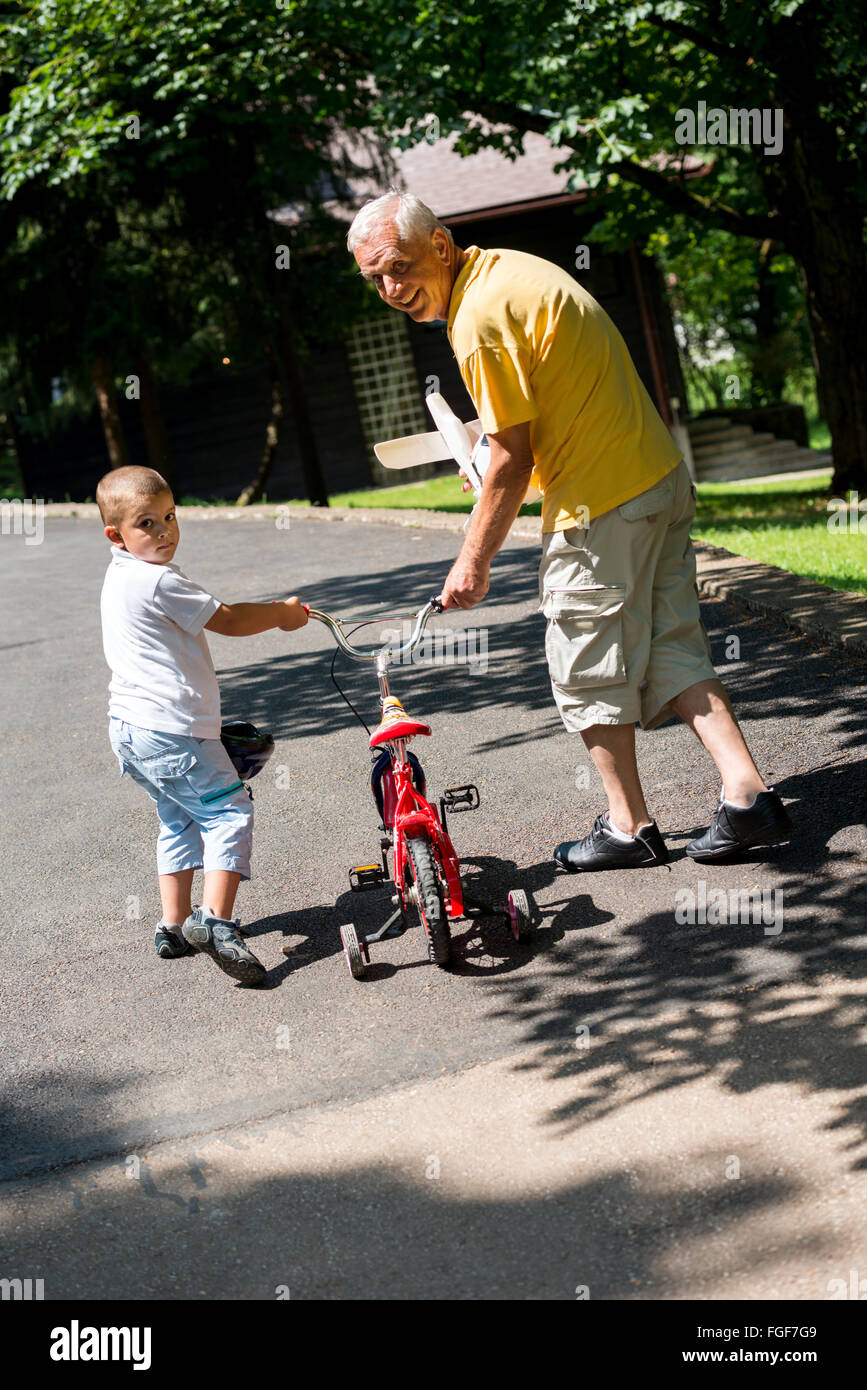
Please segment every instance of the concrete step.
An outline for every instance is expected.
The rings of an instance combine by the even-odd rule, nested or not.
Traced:
[[[710,446],[718,441],[726,443],[747,439],[755,433],[750,425],[735,425],[730,422],[721,422],[716,429],[702,432],[698,435],[694,435],[690,429],[690,439],[694,448]]]
[[[833,458],[829,451],[801,450],[798,454],[780,455],[770,462],[766,459],[750,458],[697,470],[697,482],[721,482],[786,475],[791,473],[815,471],[833,466]]]
[[[769,458],[755,455],[744,455],[738,459],[730,459],[725,463],[711,463],[702,468],[696,468],[697,477],[703,478],[712,473],[720,473],[721,468],[763,468],[766,473],[783,473],[788,468],[815,468],[828,467],[823,461],[817,462],[812,449],[804,449],[802,453],[779,453]]]
[[[756,460],[764,460],[769,463],[783,455],[794,454],[799,447],[791,441],[773,441],[759,446],[754,449],[747,445],[708,455],[697,462],[697,472],[703,468],[736,465]]]
[[[696,437],[708,432],[712,433],[724,427],[733,427],[734,423],[728,417],[709,417],[687,421],[687,427],[691,437]]]
[[[753,434],[748,438],[730,440],[729,436],[724,436],[707,443],[695,444],[692,451],[694,459],[699,460],[739,451],[741,447],[752,450],[757,447],[774,443],[777,437],[771,433]]]
[[[778,458],[784,455],[797,455],[814,452],[790,440],[772,440],[753,447],[748,443],[744,446],[704,456],[705,463],[713,464],[728,459],[764,458],[770,460]]]
[[[710,417],[687,422],[696,476],[699,481],[732,481],[821,469],[834,465],[830,451],[818,451],[803,447],[791,439],[779,438],[768,432],[758,432],[746,424],[739,425],[726,416]]]
[[[752,454],[769,459],[788,454],[796,454],[803,448],[793,440],[783,439],[775,439],[770,442],[762,444],[748,451]]]
[[[774,472],[790,467],[813,467],[832,466],[833,461],[830,452],[809,449],[797,448],[789,452],[782,452],[770,458],[770,463]],[[827,464],[815,462],[816,457],[820,452],[823,459],[827,459]],[[760,457],[759,461],[766,462],[766,458]]]

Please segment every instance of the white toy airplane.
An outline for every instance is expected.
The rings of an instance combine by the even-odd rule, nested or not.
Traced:
[[[477,503],[481,495],[484,478],[490,459],[490,447],[478,419],[464,423],[453,412],[441,394],[431,393],[424,398],[437,427],[433,432],[405,437],[375,444],[374,453],[385,469],[405,469],[427,463],[453,458],[470,483]],[[541,494],[532,485],[527,491],[523,505],[538,500]]]

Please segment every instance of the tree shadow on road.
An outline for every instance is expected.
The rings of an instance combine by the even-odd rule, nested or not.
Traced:
[[[542,650],[543,620],[536,614],[518,619],[502,611],[532,595],[535,581],[528,581],[529,552],[509,550],[497,570],[496,594],[477,611],[445,614],[430,621],[427,652],[439,655],[423,664],[410,660],[392,670],[393,686],[405,704],[433,712],[438,708],[480,714],[495,706],[546,707],[552,702]],[[319,643],[318,651],[289,651],[278,659],[221,668],[220,673],[227,719],[243,708],[250,719],[265,721],[276,737],[316,735],[356,721],[330,680],[330,670],[335,647],[330,635],[316,623],[307,629]],[[327,580],[316,593],[316,603],[322,610],[359,619],[380,614],[370,626],[359,629],[352,641],[375,652],[395,629],[394,613],[408,620],[442,584],[444,575],[441,561],[406,567],[406,589],[400,582],[401,570]],[[379,698],[375,671],[338,653],[334,671],[342,688],[371,726],[378,722]],[[436,646],[437,635],[468,630],[479,634],[468,648],[451,638]],[[399,592],[400,599],[383,604],[382,592]]]
[[[194,1154],[147,1155],[157,1179],[110,1185],[75,1170],[32,1186],[20,1207],[26,1215],[7,1247],[7,1267],[44,1279],[46,1300],[179,1299],[192,1301],[307,1300],[622,1300],[724,1297],[731,1277],[743,1288],[798,1261],[827,1265],[839,1248],[836,1237],[807,1222],[807,1229],[778,1231],[769,1251],[762,1218],[780,1223],[795,1186],[769,1169],[728,1182],[720,1173],[719,1157],[685,1145],[685,1165],[636,1163],[568,1181],[534,1185],[528,1177],[495,1169],[488,1180],[445,1144],[437,1157],[439,1181],[426,1181],[423,1156],[414,1167],[363,1158],[343,1170],[273,1172],[273,1155],[257,1152],[263,1133],[249,1130],[226,1138],[243,1156],[243,1168],[231,1180]],[[303,1136],[307,1119],[299,1115],[282,1138],[287,1167],[293,1168],[295,1135]],[[817,1272],[803,1297],[827,1298],[827,1273]]]
[[[611,919],[592,904],[595,885],[564,880],[564,904],[549,912],[533,951],[543,956],[529,979],[516,957],[486,960],[471,931],[459,938],[465,972],[477,969],[503,997],[491,1016],[518,1022],[521,1042],[539,1045],[538,1066],[552,1077],[575,1076],[576,1101],[551,1113],[551,1124],[581,1124],[644,1095],[682,1085],[698,1076],[715,1076],[735,1092],[783,1083],[815,1093],[842,1092],[834,1126],[846,1131],[856,1167],[867,1166],[859,1147],[867,1138],[865,999],[856,986],[867,962],[867,877],[864,853],[855,846],[867,803],[867,700],[861,663],[716,599],[702,606],[719,667],[761,764],[773,768],[778,789],[789,803],[797,833],[790,843],[749,852],[734,866],[692,866],[682,859],[684,844],[707,825],[687,819],[665,829],[673,850],[673,867],[731,891],[760,886],[782,893],[786,922],[779,936],[766,935],[761,922],[679,925],[674,920],[674,879],[669,911],[649,911],[615,936],[586,931],[566,942],[544,934],[569,919],[568,897],[587,898],[597,923]],[[489,623],[491,662],[484,676],[456,667],[401,669],[394,682],[408,705],[480,715],[479,749],[510,749],[554,733],[557,722],[526,728],[525,713],[551,707],[542,649],[542,620],[534,614],[516,621],[502,609],[527,595],[525,554],[511,551],[492,603],[468,616]],[[238,667],[234,692],[276,709],[280,733],[314,734],[351,715],[327,689],[327,651],[252,670]],[[333,602],[370,603],[381,594],[384,574],[335,582]],[[344,669],[341,679],[375,720],[376,691],[368,673]],[[278,693],[284,684],[292,691],[292,714],[283,717]],[[591,1045],[579,1053],[574,1041],[577,1027],[589,1026]],[[550,861],[519,870],[519,880],[550,872]],[[418,581],[420,598],[442,569],[433,565]],[[739,660],[724,660],[732,635],[739,637]],[[837,994],[822,993],[831,976],[843,979]]]
[[[544,619],[536,612],[516,617],[509,609],[536,598],[535,547],[500,553],[490,596],[475,609],[434,618],[429,631],[485,629],[487,645],[486,660],[461,660],[460,648],[431,664],[407,663],[393,669],[393,683],[404,702],[432,715],[437,709],[478,716],[480,749],[513,747],[559,732],[544,656]],[[867,724],[867,694],[864,665],[747,611],[715,599],[701,603],[719,674],[729,689],[738,714],[748,723],[748,738],[772,736],[776,755],[795,758],[802,752],[810,719],[828,719],[834,683],[841,707],[833,714],[833,733],[841,755],[864,749]],[[226,717],[246,716],[266,722],[276,737],[320,735],[354,720],[328,675],[335,648],[323,628],[317,651],[289,651],[278,659],[221,667]],[[442,562],[428,562],[365,575],[328,579],[317,592],[316,601],[323,610],[359,617],[381,614],[373,625],[356,634],[357,643],[377,647],[395,609],[407,615],[422,605],[443,581]],[[371,726],[378,721],[378,694],[373,671],[338,654],[335,670],[341,686]],[[527,728],[522,713],[545,711],[545,726]],[[490,714],[500,710],[502,727],[491,737]],[[738,638],[738,660],[727,660],[733,636]],[[383,592],[399,592],[400,601],[383,604]]]
[[[695,1079],[713,1077],[725,1089],[740,1094],[785,1084],[795,1104],[799,1094],[828,1096],[834,1117],[827,1127],[843,1132],[855,1169],[867,1169],[867,994],[863,980],[867,959],[867,874],[859,855],[825,850],[826,831],[808,823],[799,839],[767,859],[726,866],[696,865],[671,877],[669,909],[633,915],[617,934],[585,933],[567,949],[549,951],[532,976],[500,981],[493,986],[501,999],[490,1015],[519,1024],[520,1043],[534,1047],[532,1066],[551,1078],[574,1077],[575,1099],[558,1105],[547,1117],[551,1126],[572,1128],[614,1113],[654,1094],[684,1086]],[[688,883],[694,890],[701,879],[709,892],[721,885],[728,898],[752,887],[766,890],[768,915],[725,921],[729,908],[705,921],[677,922],[675,892]]]
[[[532,896],[548,888],[559,874],[552,860],[522,870],[511,859],[471,855],[460,862],[465,892],[485,906],[463,918],[450,920],[452,951],[447,973],[455,976],[486,979],[523,970],[537,955],[544,954],[574,931],[579,931],[611,921],[613,914],[596,908],[589,893],[567,893],[534,913],[537,928],[526,942],[517,942],[503,916],[508,890],[521,887]],[[379,930],[393,911],[393,885],[390,881],[375,890],[363,892],[347,891],[338,895],[333,905],[287,911],[260,918],[243,927],[254,951],[256,938],[278,932],[286,938],[283,949],[287,962],[268,972],[267,988],[276,988],[301,969],[342,953],[339,927],[351,922],[360,937]],[[370,944],[371,959],[364,979],[372,983],[421,966],[436,969],[429,961],[424,931],[414,912],[408,919],[413,959],[395,964],[388,956],[388,941]]]

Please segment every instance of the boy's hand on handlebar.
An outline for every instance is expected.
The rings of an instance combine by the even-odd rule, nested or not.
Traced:
[[[277,601],[282,611],[278,625],[282,631],[293,631],[306,625],[309,620],[309,612],[296,595],[285,600]]]
[[[468,559],[458,556],[448,575],[440,597],[445,608],[458,608],[467,609],[481,602],[489,590],[489,564],[478,560]]]

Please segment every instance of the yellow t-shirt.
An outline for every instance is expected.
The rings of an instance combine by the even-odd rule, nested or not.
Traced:
[[[543,494],[543,532],[557,531],[585,521],[628,500],[656,483],[680,462],[681,454],[644,388],[621,335],[603,308],[566,272],[547,260],[514,250],[471,248],[454,285],[449,306],[448,335],[463,379],[486,433],[528,421],[535,467],[532,482]]]

